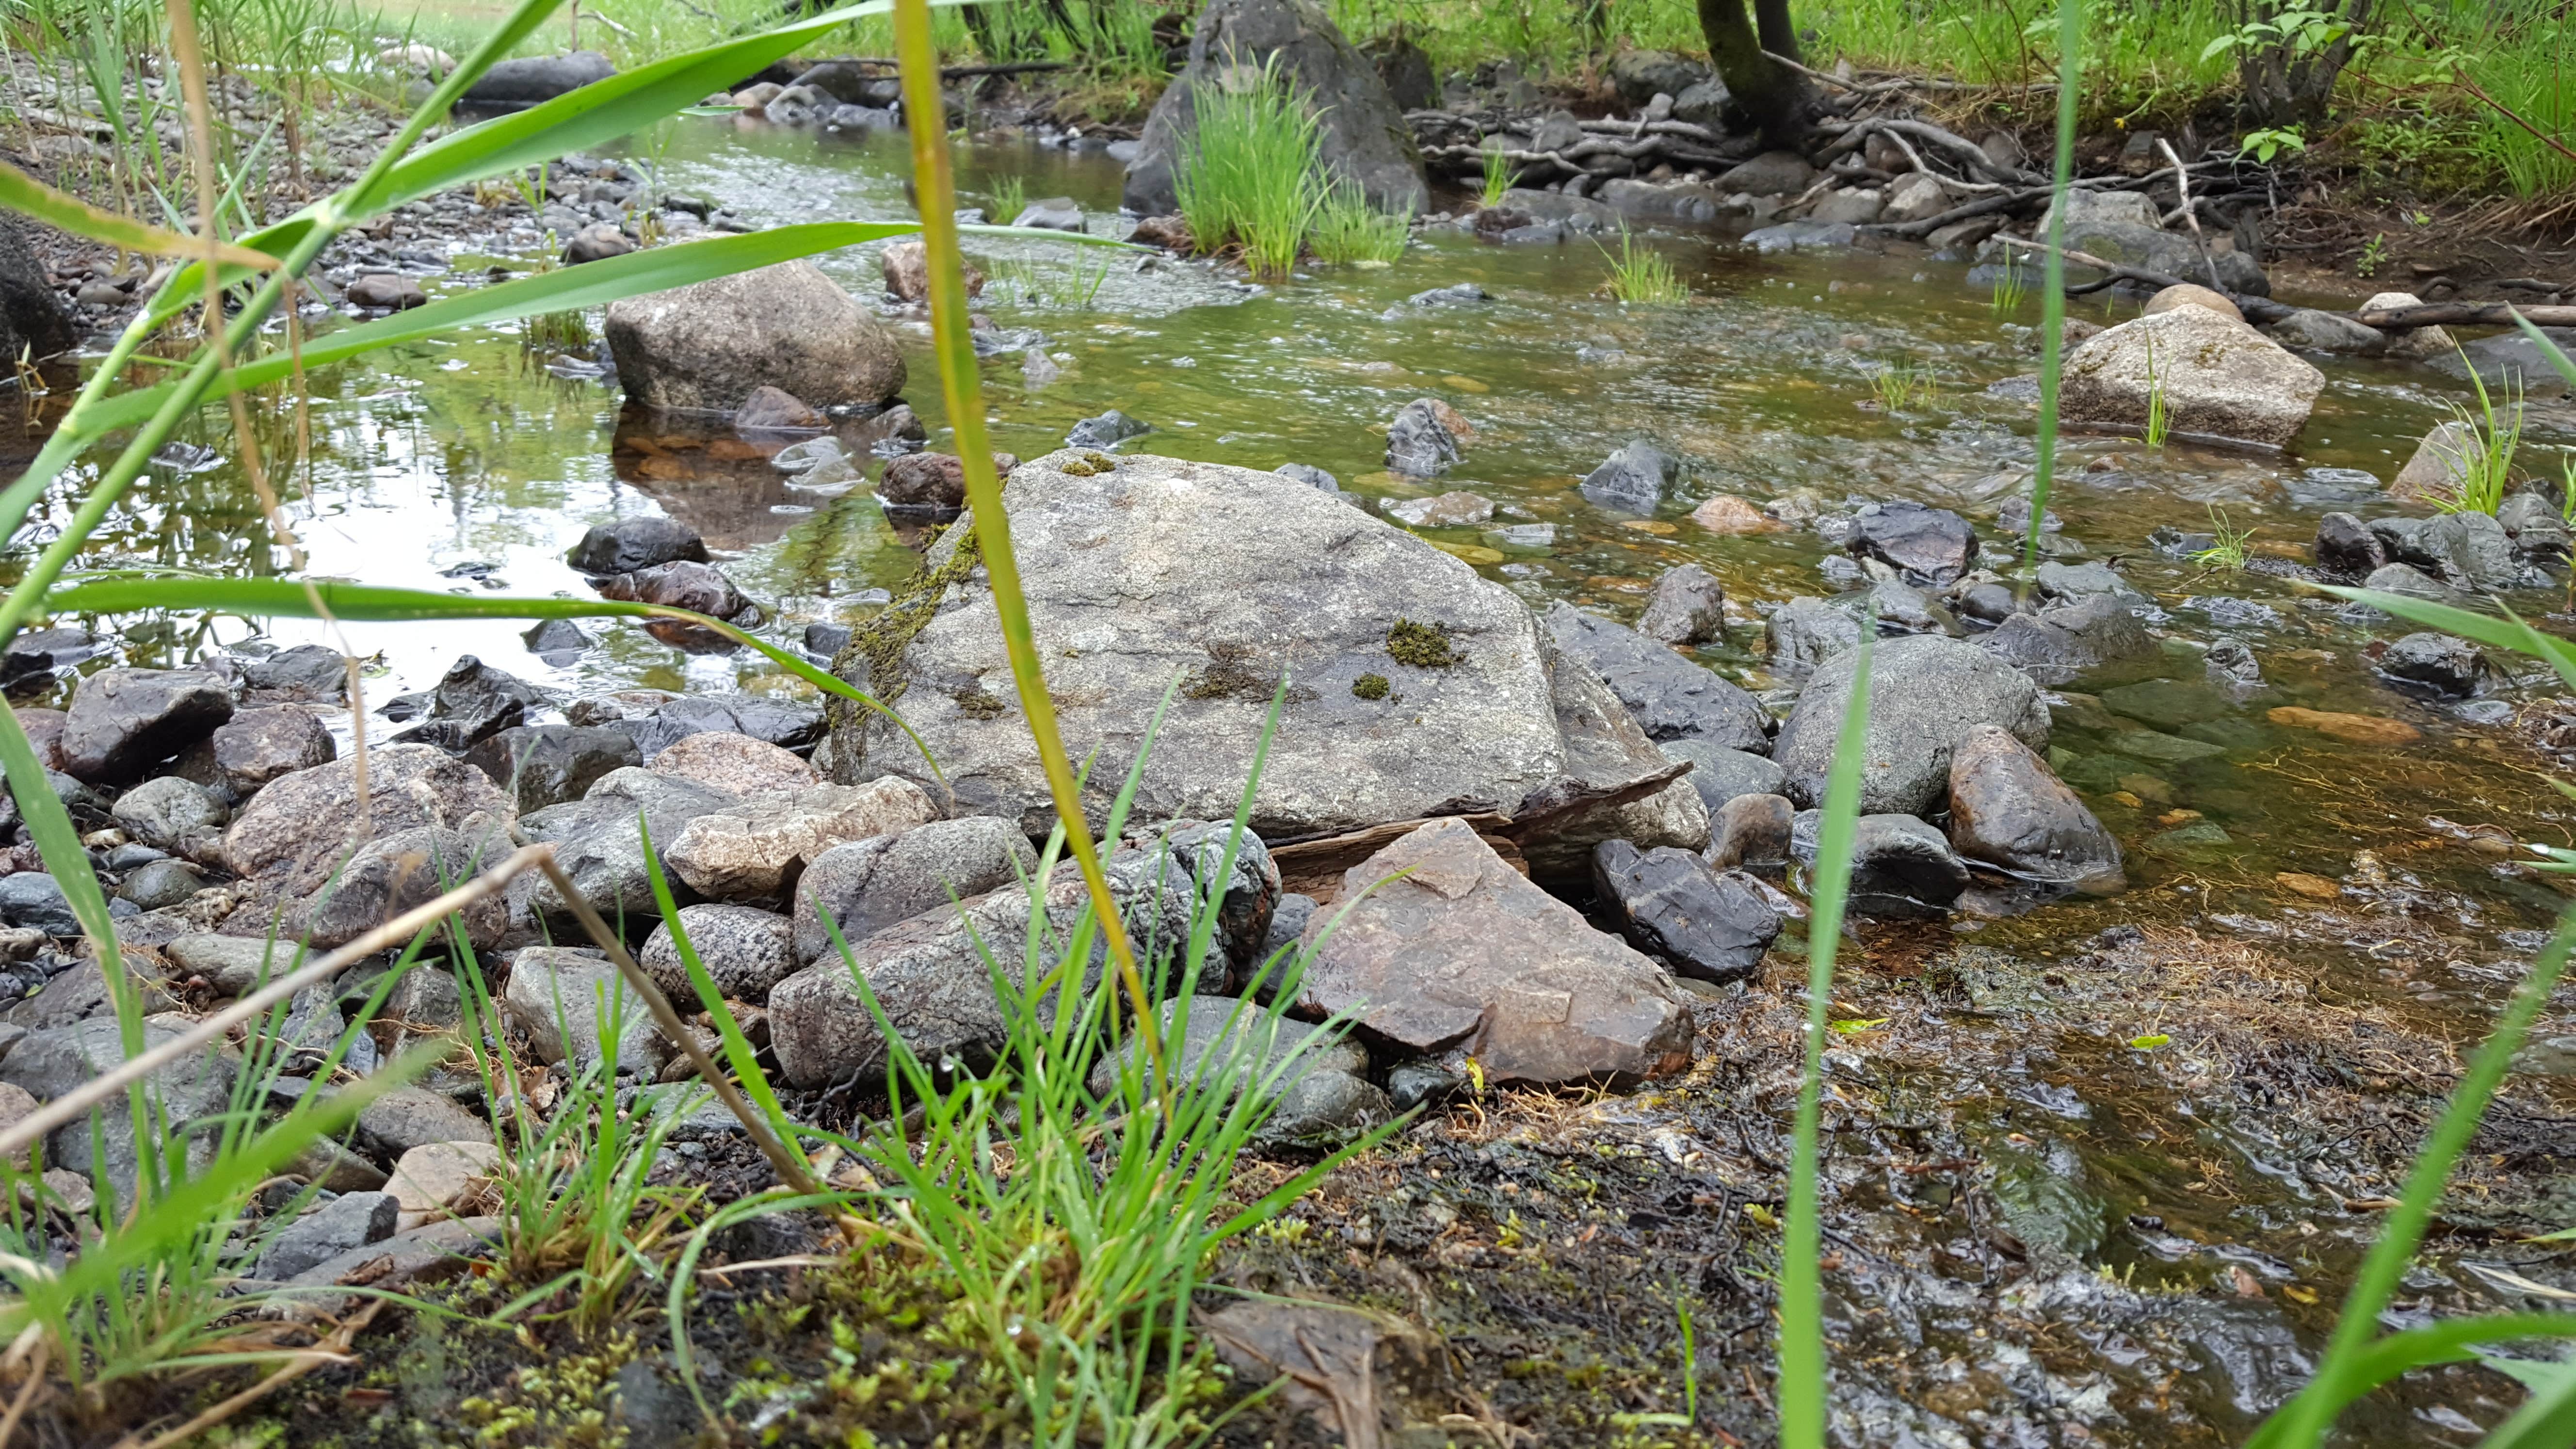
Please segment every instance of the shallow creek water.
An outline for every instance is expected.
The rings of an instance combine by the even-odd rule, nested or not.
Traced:
[[[2410,1041],[2472,1039],[2501,1004],[2563,897],[2507,860],[2506,838],[2576,845],[2567,810],[2511,722],[2412,700],[2376,680],[2363,650],[2406,629],[2358,618],[2260,564],[2302,560],[2320,513],[2397,511],[2356,469],[2384,481],[2464,389],[2421,367],[2318,358],[2330,382],[2293,456],[2266,457],[2075,438],[2051,506],[2086,557],[2111,561],[2189,639],[2249,642],[2272,688],[2245,705],[2200,690],[2197,650],[2169,649],[2174,687],[2134,710],[2198,758],[2144,758],[2118,738],[2136,725],[2082,693],[2057,710],[2060,767],[2122,839],[2131,887],[2122,897],[1882,934],[1858,963],[1854,1015],[1900,1020],[1836,1049],[1855,1056],[1925,1020],[1975,1039],[1921,1070],[1853,1075],[1880,1122],[1926,1111],[1991,1169],[1985,1189],[2032,1260],[2075,1263],[2103,1293],[2209,1291],[2260,1318],[2169,1346],[2090,1342],[2104,1405],[2044,1413],[2009,1366],[2001,1400],[1925,1419],[1920,1388],[1857,1391],[1845,1430],[1868,1442],[2157,1442],[2177,1421],[2240,1425],[2295,1379],[2375,1219],[2341,1213],[2291,1159],[2334,1152],[2332,1125],[2250,1092],[2251,1068],[2207,1061],[2263,1036],[2194,1019],[2192,990],[2125,992],[2137,955],[2084,955],[2105,928],[2143,925],[2159,944],[2217,942],[2304,980],[2278,1019],[2332,1035],[2351,1012]],[[1535,604],[1557,599],[1631,619],[1660,570],[1695,560],[1724,580],[1740,641],[1702,659],[1763,690],[1756,602],[1829,592],[1813,532],[1720,538],[1686,516],[1709,493],[1919,500],[1964,511],[1996,540],[1995,507],[2027,484],[2032,410],[1985,387],[2035,370],[2035,302],[2008,325],[1958,266],[1904,256],[1758,258],[1722,237],[1655,237],[1696,293],[1687,307],[1624,310],[1599,292],[1608,265],[1594,245],[1502,250],[1440,228],[1390,268],[1316,270],[1278,288],[1246,289],[1197,264],[978,244],[995,321],[1041,332],[1063,375],[1033,391],[1012,354],[987,363],[995,443],[1027,457],[1054,449],[1074,420],[1115,406],[1156,428],[1128,448],[1268,469],[1291,460],[1327,468],[1365,503],[1423,492],[1383,473],[1383,423],[1414,396],[1445,398],[1475,423],[1479,441],[1441,486],[1487,494],[1509,522],[1554,523],[1551,548],[1513,548],[1475,528],[1431,533]],[[562,554],[595,521],[661,509],[695,524],[790,646],[810,619],[858,620],[917,560],[864,488],[831,498],[796,491],[767,465],[621,414],[613,387],[550,373],[504,328],[422,345],[313,379],[316,454],[290,509],[313,573],[388,585],[588,596]],[[682,128],[664,160],[670,189],[710,194],[756,222],[904,216],[898,137],[830,138],[709,121]],[[570,693],[626,688],[804,690],[753,660],[683,654],[619,628],[569,666],[548,667],[501,621],[345,628],[347,647],[383,657],[369,699],[427,687],[462,653]],[[102,530],[90,561],[266,572],[283,567],[231,462],[185,477],[158,469]],[[1575,492],[1576,479],[1633,436],[1685,458],[1686,478],[1654,520],[1604,513]],[[962,161],[966,202],[998,176],[1114,209],[1115,163],[1020,145],[979,147]],[[1716,1153],[1712,1098],[1683,1090],[1590,1109],[1640,1143],[1691,1130]],[[2206,531],[2215,509],[2253,534],[2256,569],[2218,574],[2148,545],[2158,525]],[[2421,737],[2397,748],[2346,744],[2266,719],[2282,704],[2407,720]],[[180,619],[128,630],[125,657],[160,664],[250,633],[244,621]],[[1870,375],[1891,363],[1931,370],[1934,394],[1896,413],[1875,408]],[[2441,1442],[2466,1429],[2420,1403],[2371,1427],[2374,1442]],[[2082,969],[2013,985],[1959,962],[1961,945]],[[924,330],[904,321],[913,402],[946,448]],[[2566,407],[2533,408],[2525,446],[2548,468],[2576,431]],[[2539,1073],[2576,1070],[2576,1037],[2554,1012],[2527,1062]],[[879,292],[872,248],[822,259],[857,295]],[[1408,295],[1466,280],[1487,288],[1486,305],[1410,308]],[[2046,1053],[2013,1022],[2027,989],[2056,1013]],[[1891,1301],[1955,1279],[1929,1243]],[[2355,882],[2343,900],[2317,901],[2282,886],[2277,871]],[[2506,660],[2520,679],[2490,694],[2509,703],[2564,691]],[[2140,1361],[2173,1392],[2166,1401],[2120,1378]],[[280,620],[270,638],[341,642],[315,626]],[[1993,1309],[1992,1273],[1957,1306],[1972,1318]],[[2566,598],[2541,592],[2515,606],[2563,620]],[[2078,314],[2112,321],[2135,305],[2088,300]],[[230,455],[218,409],[196,436]],[[2171,1062],[2123,1043],[2163,1034]]]

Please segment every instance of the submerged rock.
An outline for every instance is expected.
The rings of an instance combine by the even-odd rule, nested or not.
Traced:
[[[2047,747],[2048,714],[2031,679],[1976,646],[1934,635],[1914,635],[1880,642],[1874,650],[1861,801],[1863,813],[1919,815],[1935,807],[1946,791],[1953,749],[1979,724],[1998,724],[2034,750]],[[1790,797],[1813,805],[1821,801],[1854,681],[1857,652],[1837,655],[1819,668],[1782,727],[1772,753],[1787,773]]]
[[[1097,416],[1079,420],[1067,434],[1066,446],[1070,448],[1106,448],[1153,431],[1152,426],[1113,408]]]
[[[2479,692],[2491,667],[2483,654],[2471,643],[2452,635],[2421,631],[2393,641],[2375,662],[2378,672],[2393,682],[2433,697],[2451,699],[2467,698]]]
[[[1980,643],[1997,657],[2016,666],[2038,683],[2058,687],[2122,662],[2147,659],[2158,653],[2156,643],[2125,601],[2116,595],[2097,594],[2073,603],[2054,605],[2032,614],[2012,612]]]
[[[1651,515],[1661,503],[1663,491],[1679,474],[1678,462],[1645,440],[1631,440],[1583,479],[1579,489],[1583,496],[1601,507]]]
[[[1417,477],[1434,476],[1460,460],[1475,437],[1474,429],[1450,406],[1436,399],[1420,398],[1403,406],[1390,424],[1387,435],[1386,466],[1394,472]]]
[[[797,260],[610,304],[604,329],[627,395],[648,407],[733,412],[758,386],[774,386],[816,407],[881,404],[901,392],[906,370],[899,350],[874,317],[809,261]]]
[[[1898,813],[1863,814],[1856,820],[1849,894],[1850,909],[1858,916],[1883,919],[1935,918],[1942,915],[1972,882],[1971,873],[1939,830],[1913,815]],[[1813,869],[1820,849],[1821,811],[1809,810],[1796,817],[1791,847],[1797,859]]]
[[[1447,817],[1422,825],[1344,874],[1345,910],[1316,914],[1303,943],[1315,954],[1300,987],[1299,1008],[1321,1014],[1355,1010],[1359,1026],[1399,1046],[1429,1053],[1469,1043],[1489,1081],[1549,1084],[1659,1076],[1685,1069],[1691,1058],[1690,1013],[1663,969],[1524,879],[1463,821]]]
[[[2376,534],[2351,513],[2331,512],[2320,518],[2312,546],[2312,555],[2318,568],[2329,575],[2355,579],[2367,576],[2387,563],[2386,547]]]

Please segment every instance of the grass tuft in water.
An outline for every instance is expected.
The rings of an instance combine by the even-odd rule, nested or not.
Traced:
[[[1497,149],[1488,148],[1482,152],[1479,204],[1482,208],[1493,209],[1501,206],[1505,196],[1516,180],[1513,164]]]
[[[2524,393],[2518,377],[2507,384],[2505,401],[2500,408],[2474,365],[2468,370],[2478,404],[2474,410],[2454,402],[2450,406],[2458,449],[2454,482],[2428,499],[2439,511],[2496,513],[2510,492],[2513,463],[2520,446],[2524,416]]]
[[[2252,531],[2233,528],[2227,511],[2211,503],[2208,513],[2215,541],[2211,546],[2191,553],[2190,558],[2204,567],[2229,572],[2241,572],[2247,567]]]
[[[1320,193],[1315,202],[1309,245],[1317,261],[1329,264],[1386,265],[1402,257],[1410,239],[1410,224],[1406,217],[1376,210],[1357,186],[1346,182],[1318,183]]]
[[[1891,412],[1900,411],[1922,402],[1928,402],[1937,391],[1937,380],[1929,365],[1890,362],[1871,375],[1871,384],[1875,399],[1883,409]]]
[[[1611,269],[1605,288],[1621,303],[1637,305],[1673,305],[1688,301],[1690,294],[1671,261],[1658,251],[1637,247],[1633,235],[1623,228],[1617,253],[1602,249]]]
[[[1317,121],[1302,96],[1278,76],[1275,61],[1258,72],[1240,73],[1228,83],[1193,82],[1196,149],[1185,157],[1175,176],[1179,207],[1202,254],[1234,246],[1255,276],[1274,280],[1286,277],[1294,265],[1316,209],[1316,191],[1309,178],[1316,152]]]
[[[1026,179],[1015,172],[993,182],[987,193],[988,207],[986,221],[999,225],[1013,225],[1026,208]]]

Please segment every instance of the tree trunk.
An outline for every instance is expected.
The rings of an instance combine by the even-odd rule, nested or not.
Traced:
[[[1803,75],[1773,59],[1766,51],[1796,58],[1796,40],[1787,0],[1756,0],[1760,31],[1743,0],[1697,0],[1700,18],[1713,63],[1736,104],[1756,123],[1767,146],[1802,151],[1809,134],[1813,108],[1811,91]]]

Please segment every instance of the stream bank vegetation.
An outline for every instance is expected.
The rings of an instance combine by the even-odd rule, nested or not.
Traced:
[[[0,635],[50,615],[190,608],[342,619],[673,617],[726,633],[717,621],[637,605],[442,595],[280,579],[74,578],[71,566],[146,463],[205,402],[283,404],[256,391],[382,346],[639,294],[918,229],[926,246],[936,365],[1019,701],[1059,819],[1027,887],[1039,924],[1052,879],[1069,865],[1086,889],[1072,922],[981,946],[1006,1029],[1004,1050],[981,1070],[913,1057],[851,968],[892,1056],[881,1113],[837,1131],[793,1115],[696,952],[647,842],[655,900],[713,1040],[704,1042],[586,907],[580,925],[616,968],[588,1065],[557,1081],[515,1057],[461,914],[533,870],[577,902],[544,846],[521,849],[349,947],[282,969],[236,1005],[187,1029],[150,1021],[77,826],[13,708],[0,708],[0,763],[33,840],[88,937],[114,1008],[119,1064],[2,1133],[9,1240],[0,1246],[1,1443],[43,1421],[61,1443],[131,1435],[156,1449],[229,1424],[276,1437],[275,1394],[306,1423],[396,1397],[405,1367],[371,1359],[370,1327],[400,1318],[411,1365],[455,1350],[490,1387],[456,1407],[484,1444],[611,1443],[599,1400],[662,1337],[703,1422],[726,1439],[1152,1445],[1200,1443],[1228,1412],[1246,1412],[1195,1326],[1213,1253],[1249,1239],[1297,1240],[1296,1204],[1337,1168],[1360,1168],[1393,1127],[1304,1162],[1248,1153],[1283,1072],[1270,1047],[1304,955],[1292,946],[1266,960],[1274,1005],[1244,1005],[1234,1048],[1190,1066],[1172,1048],[1189,1026],[1153,1005],[1203,979],[1253,799],[1248,784],[1183,939],[1132,939],[1098,854],[1125,834],[1144,752],[1096,833],[1056,726],[982,419],[945,135],[912,135],[920,226],[828,222],[669,246],[506,283],[314,338],[292,355],[264,325],[329,241],[428,191],[470,185],[627,134],[847,22],[845,13],[733,38],[423,145],[467,80],[538,32],[557,0],[524,0],[442,79],[360,177],[276,224],[229,213],[203,127],[169,209],[179,266],[95,371],[37,460],[0,498],[9,533],[45,491],[69,479],[82,503],[0,602]],[[461,1050],[497,1114],[488,1267],[457,1289],[357,1292],[313,1322],[283,1315],[296,1296],[255,1284],[260,1254],[313,1188],[280,1182],[378,1097]],[[2576,1369],[2498,1348],[2576,1337],[2576,1314],[2507,1313],[2380,1329],[2453,1174],[2576,942],[2563,923],[2466,1067],[2351,1287],[2311,1381],[2254,1434],[2263,1449],[2310,1449],[2361,1395],[2418,1367],[2482,1358],[2530,1391],[2486,1442],[2495,1449],[2567,1443]],[[1820,818],[1803,991],[1782,995],[1798,1062],[1788,1161],[1765,1163],[1771,1185],[1718,1205],[1726,1232],[1777,1231],[1766,1288],[1735,1281],[1777,1354],[1770,1389],[1746,1380],[1787,1449],[1821,1449],[1834,1379],[1826,1336],[1824,1211],[1827,1032],[1857,1037],[1887,1024],[1836,1006],[1876,636],[1866,626]],[[1234,158],[1184,184],[1194,232],[1284,273],[1312,225],[1311,140],[1260,87],[1203,98],[1201,157]],[[326,1073],[384,1016],[387,994],[411,972],[451,972],[466,1026],[329,1093],[276,1090],[293,998],[385,948],[402,951],[322,1054]],[[656,1178],[657,1150],[712,1096],[766,1179],[732,1196]],[[2576,689],[2576,649],[2518,622],[2371,594],[2377,608],[2551,663]],[[1595,1425],[1704,1435],[1693,1312],[1677,1287],[1670,1305],[1682,1349],[1662,1392],[1687,1413],[1626,1405]],[[180,1069],[239,1026],[245,1051],[208,1136],[186,1133],[164,1110]],[[908,101],[935,110],[937,35],[925,0],[857,7],[891,15]],[[681,1081],[623,1086],[613,1070],[638,1007],[689,1059]],[[35,1154],[37,1139],[88,1112],[124,1117],[93,1126],[89,1206]],[[166,381],[129,389],[126,367],[163,325],[201,306],[203,341]],[[2052,254],[2033,534],[2048,501],[2061,289]],[[722,1235],[793,1222],[804,1234],[794,1250],[702,1268]],[[818,689],[873,709],[866,694],[776,647],[730,633]],[[695,1368],[721,1338],[743,1370],[715,1397]],[[35,195],[30,210],[76,232],[99,224],[61,196]],[[2060,97],[2055,189],[2066,190],[2078,103]],[[1513,1210],[1494,1249],[1550,1269]],[[1448,1427],[1508,1444],[1511,1428],[1488,1414]],[[2065,0],[2057,31],[2071,72],[2081,17]],[[775,1294],[730,1284],[754,1273],[792,1275]],[[105,1160],[121,1131],[133,1160],[122,1178]],[[202,93],[207,73],[183,55],[182,86]],[[1495,1098],[1496,1116],[1557,1106]]]

